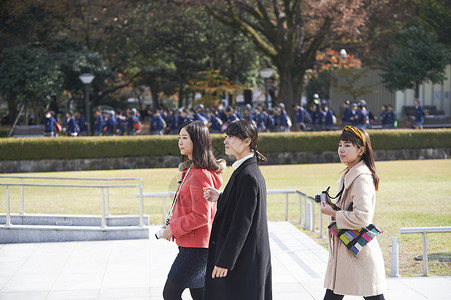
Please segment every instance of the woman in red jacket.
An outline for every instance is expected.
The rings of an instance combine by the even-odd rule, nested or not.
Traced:
[[[207,126],[199,121],[191,121],[182,125],[179,131],[179,140],[178,145],[183,158],[179,168],[182,172],[182,180],[171,219],[163,234],[163,238],[169,241],[174,239],[179,247],[179,252],[170,270],[163,292],[163,296],[165,300],[175,299],[179,300],[184,290],[189,287],[193,300],[202,299],[208,252],[208,247],[211,229],[217,206],[203,197],[203,189],[209,187],[219,189],[222,184],[221,172],[225,169],[225,162],[216,160],[213,155],[210,136]]]

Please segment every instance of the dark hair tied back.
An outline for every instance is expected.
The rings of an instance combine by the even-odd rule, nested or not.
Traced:
[[[230,136],[235,136],[243,140],[250,138],[250,150],[254,152],[256,156],[258,162],[264,162],[268,159],[258,151],[257,142],[258,144],[258,132],[256,127],[253,123],[246,120],[237,120],[230,123],[227,127],[226,134]]]

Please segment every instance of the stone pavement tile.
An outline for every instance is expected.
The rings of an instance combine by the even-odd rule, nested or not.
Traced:
[[[100,261],[87,258],[86,261],[73,260],[71,259],[65,264],[61,271],[60,275],[73,274],[78,274],[81,276],[84,274],[88,274],[92,273],[99,272],[99,270],[105,270],[107,266],[107,262],[105,261]]]
[[[299,299],[306,300],[313,300],[315,299],[313,296],[306,292],[304,293],[296,293],[284,292],[280,292],[274,295],[273,294],[273,299],[276,300],[301,300]]]
[[[16,274],[19,269],[23,266],[24,262],[20,262],[14,261],[10,262],[4,261],[0,261],[0,288]]]
[[[451,299],[451,282],[450,277],[444,277],[433,276],[429,277],[413,277],[399,278],[398,281],[403,284],[414,290],[419,300],[420,299],[447,299],[447,300]]]
[[[4,244],[0,249],[0,261],[3,257],[7,257],[9,259],[19,258],[21,257],[26,259],[27,258],[41,245],[39,244]]]
[[[100,289],[103,278],[104,274],[105,273],[97,271],[99,272],[91,273],[77,274],[79,273],[65,274],[59,276],[54,284],[51,288],[54,291],[80,290]]]
[[[431,277],[403,277],[398,279],[399,281],[408,286],[416,289],[431,288],[435,288],[440,289],[446,287],[451,287],[451,280],[447,277],[429,276]]]
[[[85,290],[79,289],[81,290],[56,291],[50,291],[46,299],[47,300],[60,300],[65,299],[63,300],[86,299],[97,299],[98,297],[99,291],[96,289],[89,290]]]
[[[122,277],[120,276],[115,276],[115,278],[105,278],[102,284],[102,290],[114,289],[117,288],[122,289],[126,289],[130,288],[133,289],[144,288],[149,287],[149,282],[151,281],[149,277],[145,277],[141,278],[137,277],[133,278],[127,278],[126,274],[125,273]]]
[[[0,292],[0,300],[46,300],[46,299],[48,292],[16,292],[6,293],[2,292],[1,294]]]
[[[10,279],[11,277],[11,275],[4,275],[1,273],[5,270],[2,269],[0,272],[0,290],[5,286]],[[8,273],[10,273],[9,269],[4,271],[8,271]],[[3,268],[3,265],[2,266]]]
[[[40,276],[37,274],[30,274],[23,275],[17,274],[5,284],[1,291],[2,292],[20,292],[24,291],[35,292],[37,291],[42,292],[50,290],[54,282],[57,278],[57,273],[50,277]]]
[[[119,289],[115,288],[109,289],[102,289],[99,296],[100,299],[107,298],[121,298],[125,299],[134,298],[144,297],[148,298],[151,297],[150,287],[146,287],[144,288],[131,288]]]

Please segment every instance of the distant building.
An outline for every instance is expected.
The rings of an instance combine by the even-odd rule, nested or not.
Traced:
[[[381,106],[391,104],[400,119],[405,119],[403,106],[414,106],[414,90],[410,89],[405,91],[398,91],[394,93],[389,92],[382,84],[382,79],[379,75],[382,71],[370,69],[354,83],[354,88],[363,87],[368,90],[367,94],[360,96],[355,100],[364,99],[366,102],[369,110],[375,114],[379,114]],[[451,116],[451,65],[448,65],[445,70],[447,78],[442,84],[421,83],[420,88],[420,99],[423,106],[436,106],[437,110],[443,110],[446,116]],[[347,100],[353,101],[352,97],[346,92],[336,90],[336,86],[340,86],[349,85],[344,78],[337,78],[337,83],[330,89],[330,106],[333,110],[341,115],[343,102]]]

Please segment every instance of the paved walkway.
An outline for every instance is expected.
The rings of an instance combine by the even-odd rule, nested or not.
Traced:
[[[87,242],[16,244],[0,245],[0,299],[22,299],[26,300],[43,299],[162,299],[161,292],[170,266],[178,251],[176,245],[163,240],[157,240],[153,238],[147,240],[134,240]],[[324,249],[307,236],[287,222],[273,222],[269,225],[272,251],[274,299],[282,300],[301,299],[322,299],[324,292],[322,285],[328,254]],[[451,277],[417,277],[413,278],[389,278],[386,299],[394,300],[451,299]],[[159,227],[151,226],[151,235]],[[191,299],[187,291],[183,299]],[[345,297],[345,299],[363,299],[359,297]]]

